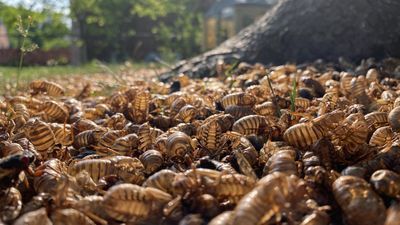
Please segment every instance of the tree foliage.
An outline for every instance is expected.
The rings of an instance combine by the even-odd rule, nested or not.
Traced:
[[[29,35],[30,40],[38,45],[40,48],[45,50],[53,48],[57,48],[68,47],[69,43],[67,36],[69,33],[69,29],[65,22],[64,15],[56,12],[49,8],[43,8],[42,11],[35,11],[28,9],[21,5],[19,6],[10,6],[0,2],[0,18],[7,29],[11,47],[16,48],[20,47],[21,37],[17,29],[18,17],[25,18],[32,17],[33,23]]]
[[[111,1],[107,0],[89,0],[83,1],[71,0],[71,11],[73,18],[80,26],[80,33],[82,40],[86,47],[89,58],[112,59],[123,59],[134,56],[135,52],[141,50],[140,41],[144,38],[150,39],[158,46],[157,50],[164,55],[178,55],[182,57],[188,57],[200,52],[201,33],[201,16],[198,1],[192,0],[115,0]]]
[[[173,17],[172,22],[168,23],[169,22],[160,21],[156,27],[152,30],[160,44],[159,50],[162,54],[167,55],[171,53],[179,53],[179,58],[186,58],[191,56],[200,52],[201,48],[202,29],[202,17],[199,11],[199,6],[195,4],[190,0],[172,0],[168,2],[169,6],[171,7],[167,8],[167,13],[162,17],[169,16]]]

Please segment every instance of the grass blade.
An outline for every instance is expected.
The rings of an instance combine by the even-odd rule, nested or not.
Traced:
[[[295,102],[297,95],[297,82],[296,77],[293,81],[292,86],[292,90],[290,98],[291,104],[291,111],[294,112],[295,112],[296,108],[295,107]]]
[[[276,96],[273,88],[272,85],[268,72],[266,75],[268,83],[269,86],[272,94],[273,95],[272,100],[273,103],[276,107],[276,115],[279,117],[281,117],[281,114],[279,105],[276,100]]]

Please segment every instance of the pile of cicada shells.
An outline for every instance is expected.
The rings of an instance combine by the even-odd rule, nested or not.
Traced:
[[[145,78],[122,82],[109,93],[93,95],[92,85],[77,84],[78,90],[64,90],[71,85],[42,80],[32,82],[25,93],[4,96],[0,106],[0,224],[150,224],[240,224],[259,224],[318,225],[338,224],[359,225],[400,225],[400,135],[400,82],[392,77],[400,72],[400,66],[392,59],[388,63],[364,64],[355,73],[326,64],[288,65],[270,67],[241,63],[235,68],[229,65],[217,65],[218,77],[195,80],[182,74],[167,83]]]

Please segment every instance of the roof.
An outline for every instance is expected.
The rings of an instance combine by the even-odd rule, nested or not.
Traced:
[[[229,17],[232,12],[233,14],[233,6],[237,4],[244,4],[242,3],[253,4],[272,5],[276,3],[278,0],[217,0],[210,8],[206,13],[205,16],[208,17],[218,16],[223,17]]]

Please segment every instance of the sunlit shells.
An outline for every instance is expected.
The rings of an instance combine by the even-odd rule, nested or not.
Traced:
[[[397,224],[400,184],[399,93],[394,68],[400,67],[369,60],[357,67],[332,64],[321,61],[299,65],[290,64],[273,66],[246,63],[228,64],[221,59],[216,59],[216,65],[208,68],[216,77],[194,79],[188,74],[180,74],[163,83],[150,71],[139,69],[133,71],[128,63],[116,76],[107,73],[84,76],[52,77],[48,80],[31,81],[28,91],[5,94],[0,103],[0,202],[0,223],[11,224],[207,224],[314,224],[383,225],[387,216],[388,225]]]

